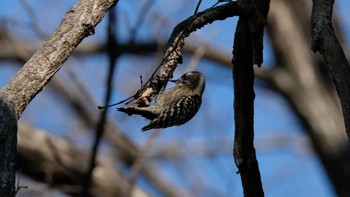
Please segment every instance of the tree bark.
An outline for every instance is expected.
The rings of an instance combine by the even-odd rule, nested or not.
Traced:
[[[260,173],[256,156],[254,145],[254,101],[255,97],[254,88],[254,64],[261,66],[263,59],[262,55],[263,43],[263,29],[269,8],[269,0],[263,1],[251,1],[240,1],[239,3],[245,8],[246,12],[240,16],[237,26],[235,34],[233,56],[232,62],[233,66],[234,92],[234,103],[235,125],[234,147],[233,151],[234,155],[234,160],[238,168],[241,178],[243,188],[244,196],[253,197],[264,196]]]
[[[77,4],[72,7],[66,14],[60,25],[39,50],[35,53],[15,76],[0,90],[5,94],[8,99],[12,101],[16,111],[16,115],[19,116],[28,104],[35,96],[48,82],[51,78],[60,68],[80,42],[86,37],[94,34],[95,27],[102,19],[109,8],[114,5],[115,0],[105,1],[107,2],[80,0]]]
[[[6,96],[0,93],[0,162],[0,197],[4,196],[8,197],[15,196],[15,185],[16,159],[17,134],[17,118],[14,107],[11,102],[7,100]]]
[[[313,0],[313,6],[311,20],[312,31],[311,29],[312,42],[311,47],[314,52],[320,52],[330,69],[337,92],[340,99],[345,124],[346,132],[348,136],[348,140],[350,141],[350,73],[350,67],[348,63],[343,50],[334,31],[332,23],[332,15],[334,0]]]
[[[84,0],[80,0],[77,4],[72,7],[66,14],[60,25],[53,34],[35,54],[30,59],[14,77],[0,90],[1,100],[1,109],[2,121],[0,130],[1,142],[0,155],[9,158],[0,167],[0,176],[8,179],[0,179],[0,195],[9,196],[13,195],[14,189],[15,164],[11,158],[15,157],[16,147],[16,134],[17,130],[16,123],[20,115],[34,97],[39,93],[52,77],[61,67],[79,43],[86,37],[93,34],[95,26],[101,21],[108,9],[116,3],[116,0],[103,1]]]
[[[234,148],[233,152],[234,154],[234,159],[241,177],[244,195],[245,196],[253,197],[264,196],[260,174],[254,146],[254,98],[255,100],[254,86],[253,54],[252,45],[252,39],[247,22],[240,18],[237,26],[235,39],[234,52],[233,68],[234,86],[234,103],[235,125]]]

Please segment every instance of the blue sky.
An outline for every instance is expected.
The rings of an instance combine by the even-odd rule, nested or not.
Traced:
[[[309,196],[330,197],[335,196],[323,169],[312,149],[298,120],[294,117],[287,104],[278,94],[263,88],[261,82],[256,81],[255,125],[257,154],[266,196],[277,197]],[[231,70],[207,61],[200,61],[198,69],[206,75],[207,85],[201,110],[195,118],[183,126],[164,130],[157,139],[154,148],[163,146],[167,144],[182,144],[185,140],[184,152],[188,154],[204,145],[215,148],[217,145],[223,151],[215,155],[213,159],[204,158],[186,159],[178,165],[197,167],[203,174],[203,185],[210,185],[215,193],[208,193],[208,197],[223,193],[227,196],[242,196],[240,177],[233,172],[237,170],[233,163],[232,154],[232,141],[234,128],[233,119],[232,102],[233,96]],[[91,135],[80,131],[84,128],[74,112],[67,106],[67,102],[50,87],[45,87],[43,91],[33,100],[22,115],[21,120],[75,141],[80,146],[88,148],[91,144]],[[55,77],[67,77],[67,73],[72,72],[76,73],[88,91],[98,104],[102,103],[105,89],[104,80],[108,65],[106,56],[101,54],[85,58],[70,58]],[[152,21],[150,17],[157,17],[154,13],[146,17],[145,24],[141,26],[137,36],[138,40],[153,39],[157,37],[167,38],[176,24],[193,13],[197,1],[192,1],[191,5],[183,6],[185,1],[155,1],[156,5],[150,9],[163,16],[162,23],[158,21]],[[147,76],[157,64],[157,57],[144,57],[125,55],[118,60],[112,98],[114,102],[130,96],[138,87],[139,75]],[[48,35],[58,26],[65,12],[73,5],[76,1],[58,1],[30,0],[29,3],[35,11],[40,28]],[[215,48],[231,53],[232,47],[235,19],[228,19],[205,27],[188,38],[192,42],[215,42]],[[26,41],[31,40],[35,41],[40,40],[29,27],[31,23],[28,14],[19,3],[15,1],[0,1],[0,19],[9,21],[11,31]],[[137,144],[143,145],[150,136],[152,132],[140,133],[140,128],[148,122],[141,117],[129,117],[110,109],[109,116],[117,122],[118,126]],[[128,39],[129,30],[135,22],[137,14],[140,10],[140,6],[132,6],[139,1],[121,1],[117,6],[120,13],[118,17],[118,31],[121,41]],[[178,184],[187,187],[195,181],[194,177],[186,177],[185,172],[181,175],[176,167],[164,161],[159,161],[162,167],[161,171],[168,175]],[[350,24],[349,10],[350,2],[346,0],[337,0],[335,6],[343,24],[347,46],[349,46]],[[0,62],[0,85],[3,86],[19,68],[12,62]],[[89,42],[99,41],[105,38],[105,20],[95,29],[97,33],[82,42]],[[274,64],[269,44],[267,41],[264,52],[265,65]],[[178,66],[174,78],[179,77],[185,70],[187,65],[191,58],[185,56],[183,65]],[[217,1],[203,1],[200,10],[211,6]],[[172,2],[172,9],[182,7],[182,13],[166,9],[168,3]],[[274,140],[282,140],[286,135],[289,140],[283,144],[274,143]],[[140,185],[144,184],[140,177]],[[152,27],[162,27],[161,30]]]

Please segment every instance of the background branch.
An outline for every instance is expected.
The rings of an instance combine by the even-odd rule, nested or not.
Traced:
[[[117,59],[119,56],[119,54],[114,53],[115,49],[119,47],[118,46],[116,35],[116,29],[115,9],[112,9],[109,11],[107,36],[108,38],[106,43],[108,51],[107,51],[109,58],[109,67],[108,74],[106,82],[106,89],[104,105],[107,106],[110,100],[112,88],[112,83]],[[105,133],[105,128],[107,116],[107,109],[104,109],[100,115],[99,119],[97,123],[95,134],[96,135],[94,141],[91,152],[91,156],[89,162],[89,167],[86,174],[86,177],[84,177],[84,184],[82,188],[82,196],[90,196],[90,189],[91,179],[94,169],[96,165],[96,159],[98,151],[99,146],[104,133]]]
[[[73,196],[80,196],[81,192],[81,183],[86,172],[89,167],[87,162],[89,159],[89,153],[75,146],[74,143],[63,138],[49,134],[47,131],[33,128],[21,122],[19,123],[18,142],[18,168],[24,173],[38,180],[46,182],[50,185],[59,188],[64,192]],[[90,191],[93,196],[118,196],[124,194],[125,196],[129,184],[123,175],[116,169],[113,161],[106,157],[97,157],[96,160],[95,173],[92,174]],[[147,196],[147,194],[139,188],[135,187],[134,186],[130,196],[137,196],[139,192]],[[29,184],[29,190],[31,187]]]

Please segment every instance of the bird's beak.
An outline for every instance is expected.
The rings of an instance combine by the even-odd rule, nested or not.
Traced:
[[[176,80],[167,80],[170,82],[176,83],[178,81]]]

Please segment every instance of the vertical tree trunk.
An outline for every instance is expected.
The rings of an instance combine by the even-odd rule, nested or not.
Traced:
[[[332,24],[332,15],[334,0],[313,0],[313,6],[311,19],[312,33],[312,43],[311,47],[314,52],[319,51],[328,65],[330,69],[337,92],[340,99],[345,124],[346,132],[350,142],[350,67],[348,63],[343,50],[334,31]]]
[[[247,20],[241,17],[239,20],[236,31],[234,47],[233,71],[234,85],[234,103],[235,125],[234,150],[233,148],[235,162],[238,168],[241,178],[244,194],[244,196],[255,197],[264,196],[258,164],[256,157],[254,145],[254,98],[255,100],[254,86],[253,52],[252,45],[252,37]]]
[[[15,111],[13,107],[6,98],[6,95],[0,94],[0,162],[0,196],[8,197],[15,196],[15,183],[16,161],[17,134],[17,117]]]
[[[241,15],[238,22],[235,34],[233,56],[232,62],[233,66],[234,92],[234,103],[235,125],[234,147],[233,151],[234,155],[234,159],[239,171],[241,178],[244,194],[244,196],[255,197],[264,196],[260,174],[254,146],[254,101],[255,97],[254,88],[254,64],[261,65],[263,61],[262,53],[263,47],[263,29],[269,8],[269,0],[263,1],[248,0],[239,2],[246,10],[245,14]]]

